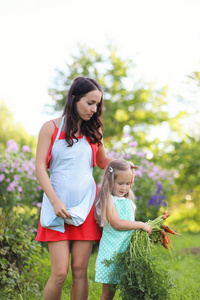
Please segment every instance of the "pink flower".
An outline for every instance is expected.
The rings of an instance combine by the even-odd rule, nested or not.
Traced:
[[[142,171],[140,169],[136,169],[135,171],[135,175],[137,178],[137,176],[141,178],[142,176]]]
[[[145,152],[138,152],[134,155],[136,155],[140,157],[145,157],[147,153]]]
[[[29,165],[28,167],[27,163],[23,163],[22,166],[22,167],[24,170],[24,171],[28,172],[29,170]]]
[[[1,182],[5,179],[5,175],[3,174],[1,174],[0,177],[0,182]]]
[[[7,147],[7,152],[13,152],[17,153],[19,148],[17,143],[13,140],[12,139],[7,142],[8,149]]]
[[[20,185],[18,188],[19,193],[20,192],[22,192],[22,187]]]
[[[127,145],[130,147],[138,147],[138,143],[135,141],[131,142]]]
[[[30,154],[31,150],[30,147],[28,145],[25,145],[22,147],[22,151],[25,152],[29,152]]]
[[[14,175],[14,180],[16,180],[16,181],[20,179],[19,175]]]

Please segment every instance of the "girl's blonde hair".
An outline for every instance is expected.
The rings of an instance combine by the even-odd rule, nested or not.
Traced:
[[[111,197],[113,190],[114,186],[114,182],[116,178],[120,172],[130,170],[133,172],[135,167],[131,166],[128,162],[122,159],[116,159],[110,162],[110,163],[105,170],[102,178],[99,192],[95,202],[95,218],[98,224],[102,226],[107,220],[108,222],[111,216],[112,206],[112,201]],[[131,187],[128,192],[124,197],[128,198],[134,201],[134,195],[131,189]]]

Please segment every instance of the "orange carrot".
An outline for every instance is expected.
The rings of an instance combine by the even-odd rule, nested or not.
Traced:
[[[168,251],[169,249],[169,248],[167,244],[168,243],[163,242],[162,244]]]
[[[179,234],[175,232],[170,228],[166,225],[161,225],[162,228],[167,232],[171,234],[178,235],[179,235]]]
[[[162,218],[165,220],[167,218],[172,214],[168,213],[167,214],[163,214]]]
[[[169,249],[168,244],[166,236],[165,235],[162,243],[162,244],[168,251]]]
[[[168,243],[169,243],[168,240],[168,235],[163,229],[161,232],[161,244],[168,250],[169,250]]]

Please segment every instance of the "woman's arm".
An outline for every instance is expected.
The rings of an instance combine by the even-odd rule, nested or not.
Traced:
[[[103,142],[103,138],[102,141],[102,145],[98,147],[98,150],[96,156],[96,162],[98,167],[102,169],[105,169],[108,164],[113,160],[113,158],[109,158],[106,153],[105,148]]]
[[[52,122],[48,120],[42,127],[39,134],[36,155],[36,163],[35,170],[36,176],[43,190],[52,204],[54,211],[56,215],[62,218],[65,218],[70,217],[66,207],[60,200],[57,196],[51,184],[50,179],[48,175],[46,170],[47,160],[47,155],[51,144],[51,140],[53,135],[54,130],[54,126]]]
[[[122,231],[129,230],[141,229],[151,234],[152,230],[151,226],[143,222],[138,221],[134,221],[124,220],[120,219],[115,206],[113,203],[112,210],[112,215],[110,218],[109,222],[114,229]]]
[[[96,156],[96,162],[99,168],[104,169],[106,168],[109,163],[113,160],[113,158],[109,158],[106,153],[104,146],[105,145],[100,145],[102,146],[99,146]]]

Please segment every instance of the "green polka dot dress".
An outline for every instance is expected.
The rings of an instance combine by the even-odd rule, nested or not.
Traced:
[[[118,283],[119,279],[116,277],[116,282],[110,282],[110,274],[115,272],[116,267],[114,263],[109,266],[104,266],[106,265],[102,262],[106,259],[107,260],[111,259],[113,255],[120,252],[124,252],[127,248],[129,244],[129,239],[134,230],[122,231],[114,229],[111,225],[107,222],[103,229],[103,232],[99,247],[99,250],[96,263],[96,269],[95,280],[96,282],[114,284]],[[132,200],[121,197],[112,196],[113,201],[118,213],[120,219],[135,221],[135,219]]]

